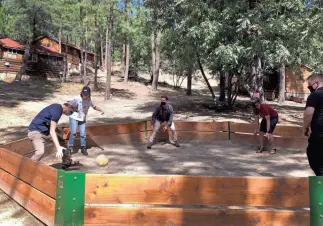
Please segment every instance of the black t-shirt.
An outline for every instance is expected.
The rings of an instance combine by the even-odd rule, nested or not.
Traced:
[[[308,107],[312,107],[315,109],[311,123],[311,128],[312,134],[311,132],[311,137],[323,137],[323,87],[316,90],[316,91],[310,94],[307,100],[306,104],[306,108]]]
[[[38,113],[38,114],[33,120],[29,126],[29,130],[32,131],[38,131],[48,136],[49,132],[51,120],[52,121],[58,122],[62,115],[63,111],[62,106],[59,104],[53,104],[48,106]]]

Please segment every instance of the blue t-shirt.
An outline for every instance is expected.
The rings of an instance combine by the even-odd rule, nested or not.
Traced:
[[[46,135],[50,134],[49,133],[51,120],[52,121],[58,122],[61,117],[63,113],[63,110],[61,105],[59,104],[53,104],[48,106],[38,113],[34,119],[32,121],[28,128],[31,131],[38,131]]]

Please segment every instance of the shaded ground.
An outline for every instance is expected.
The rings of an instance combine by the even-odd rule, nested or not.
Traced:
[[[0,226],[27,226],[31,225],[36,226],[43,226],[44,224],[39,221],[35,218],[27,211],[24,209],[1,190],[0,191],[0,203],[1,207],[0,216]]]
[[[70,170],[80,170],[91,173],[130,174],[165,174],[188,175],[197,175],[236,176],[282,176],[305,177],[313,174],[308,164],[305,152],[302,150],[278,150],[277,155],[269,155],[267,152],[260,154],[255,153],[255,147],[248,145],[234,144],[230,141],[219,141],[204,143],[199,142],[183,143],[179,149],[167,143],[157,143],[151,150],[147,150],[145,144],[119,145],[110,145],[102,146],[104,150],[94,147],[88,150],[90,156],[85,156],[79,153],[73,155],[73,160],[81,161],[82,165],[75,167],[71,167]],[[105,167],[96,166],[95,159],[99,154],[106,154],[109,158],[109,164]],[[41,160],[44,162],[55,167],[60,167],[60,162],[53,155]]]

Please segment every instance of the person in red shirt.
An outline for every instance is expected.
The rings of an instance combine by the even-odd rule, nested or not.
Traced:
[[[259,132],[259,140],[260,146],[257,151],[257,153],[262,153],[264,150],[264,137],[266,137],[269,141],[271,145],[271,149],[269,153],[271,154],[275,154],[276,152],[276,148],[274,142],[273,136],[273,132],[275,129],[276,125],[278,122],[278,113],[271,107],[267,104],[262,104],[258,98],[254,100],[253,104],[255,119],[255,128],[254,133],[256,136]],[[259,117],[263,118],[262,119],[262,120],[259,128]]]

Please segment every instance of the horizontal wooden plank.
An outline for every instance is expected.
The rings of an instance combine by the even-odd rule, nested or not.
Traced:
[[[193,131],[204,132],[223,131],[228,131],[228,122],[191,122],[175,121],[174,123],[177,131]],[[151,121],[148,121],[148,130],[151,130]]]
[[[31,141],[27,138],[19,140],[0,146],[2,148],[7,149],[21,155],[24,155],[29,153],[33,151],[33,147]]]
[[[47,225],[54,225],[55,205],[55,200],[46,195],[34,188],[20,180],[14,177],[8,173],[1,169],[0,170],[0,189],[2,190],[22,206]]]
[[[142,204],[158,204],[181,205],[185,204],[192,205],[226,205],[266,206],[289,207],[309,207],[308,192],[308,178],[290,178],[268,177],[213,177],[191,176],[165,176],[161,175],[145,176],[107,175],[86,174],[86,186],[85,199],[86,203],[117,204],[131,204],[135,203]]]
[[[145,132],[136,132],[138,133],[121,134],[117,135],[103,136],[91,136],[90,140],[91,139],[93,141],[94,145],[96,144],[102,146],[100,145],[117,144],[126,144],[139,143],[146,142]]]
[[[121,134],[128,133],[132,133],[136,132],[145,131],[145,122],[135,122],[133,123],[111,124],[102,125],[94,126],[88,126],[87,129],[87,134],[91,136],[104,136]]]
[[[191,132],[177,131],[178,140],[181,141],[197,141],[195,140],[204,141],[217,141],[228,140],[229,138],[228,132]],[[157,135],[155,141],[158,142],[167,141],[169,138],[168,132],[160,131]],[[151,136],[152,132],[153,131],[148,131],[148,138]]]
[[[296,126],[292,126],[280,125],[278,124],[274,132],[274,135],[278,136],[287,137],[303,137],[302,131],[302,127]],[[253,133],[254,131],[254,124],[250,123],[236,123],[230,122],[230,130],[231,132],[246,133]]]
[[[4,149],[0,148],[0,168],[6,171],[34,187],[55,199],[56,192],[56,188],[57,170],[49,166],[39,162],[32,161],[32,160],[12,152]]]
[[[225,209],[192,209],[170,208],[138,208],[104,207],[85,207],[84,226],[103,226],[107,225],[112,226],[120,226],[124,225],[139,226],[207,226],[218,226],[222,225],[231,226],[285,226],[289,225],[294,226],[308,226],[310,223],[310,216],[309,211],[271,210],[259,210],[253,209],[247,210]]]
[[[303,137],[294,138],[290,137],[274,137],[274,140],[276,147],[281,148],[301,149],[306,149],[308,142],[307,138]],[[256,136],[251,134],[231,133],[230,136],[232,142],[236,142],[248,144],[253,144],[258,145],[258,139],[260,139]],[[265,139],[265,145],[267,145],[268,141],[269,140]]]

